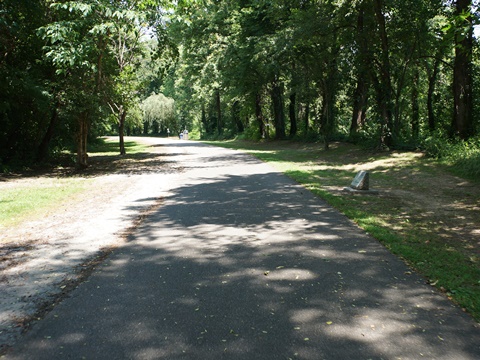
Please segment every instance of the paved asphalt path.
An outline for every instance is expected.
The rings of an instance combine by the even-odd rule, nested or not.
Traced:
[[[162,145],[170,148],[171,157],[184,164],[185,170],[165,195],[163,206],[145,220],[127,244],[114,252],[94,274],[23,337],[6,358],[13,359],[340,359],[480,359],[480,331],[477,324],[388,252],[377,242],[319,199],[269,166],[247,155],[230,150],[219,149],[192,142],[170,141]]]

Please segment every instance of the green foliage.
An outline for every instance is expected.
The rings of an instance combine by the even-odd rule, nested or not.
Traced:
[[[40,160],[44,161],[47,155],[70,144],[72,139],[88,139],[104,132],[108,121],[108,112],[113,111],[117,123],[127,121],[131,128],[136,125],[139,88],[140,84],[136,75],[144,47],[143,35],[147,26],[159,35],[164,33],[163,11],[158,10],[168,2],[157,0],[87,0],[65,1],[25,0],[5,0],[0,3],[0,75],[5,81],[0,82],[0,157],[3,163],[17,166],[20,162],[29,163]]]
[[[37,60],[42,54],[42,45],[35,36],[36,28],[43,25],[47,21],[45,3],[39,0],[5,0],[0,3],[0,76],[1,80],[0,85],[0,157],[5,164],[12,164],[25,163],[35,159],[36,148],[40,142],[51,112],[51,84],[48,77],[50,69]]]
[[[452,86],[456,56],[468,43],[471,15],[468,11],[455,11],[455,2],[434,1],[318,1],[314,2],[270,1],[183,1],[175,3],[161,0],[77,0],[73,1],[3,0],[0,4],[0,76],[5,80],[0,85],[0,157],[4,163],[41,158],[46,146],[49,150],[78,137],[82,122],[94,137],[115,126],[115,132],[140,132],[139,105],[154,92],[175,100],[175,120],[145,120],[147,126],[171,127],[173,132],[185,127],[201,136],[232,138],[240,134],[247,138],[293,137],[303,139],[323,139],[327,145],[341,134],[349,134],[351,141],[363,143],[370,147],[413,148],[420,146],[431,148],[456,132],[466,138],[473,136],[479,128],[478,82],[473,82],[473,98],[475,111],[465,112],[469,117],[465,126],[457,119],[454,104],[460,98]],[[466,65],[472,65],[471,75],[477,79],[480,67],[478,45],[475,41]],[[470,81],[457,74],[456,83]]]
[[[449,139],[439,134],[434,134],[424,140],[424,147],[427,154],[432,157],[441,160],[450,167],[455,172],[463,176],[474,179],[478,179],[480,175],[480,137],[472,138],[468,140],[454,139],[456,140]]]
[[[163,129],[170,129],[171,133],[180,131],[181,125],[177,123],[176,119],[175,108],[175,101],[171,98],[169,98],[164,95],[160,93],[161,94],[152,94],[142,102],[141,107],[143,114],[143,121],[151,125],[155,122]]]
[[[436,129],[447,135],[452,126],[453,98],[451,78],[453,65],[452,56],[456,44],[446,26],[456,30],[465,26],[465,15],[461,24],[454,21],[455,15],[452,7],[439,0],[429,1],[354,2],[328,1],[294,3],[287,1],[265,1],[249,2],[229,0],[222,2],[188,2],[178,7],[171,27],[172,35],[180,45],[179,60],[172,75],[175,79],[175,99],[188,119],[202,118],[202,133],[238,135],[234,119],[230,117],[229,104],[239,101],[244,118],[255,119],[245,123],[247,132],[262,137],[281,135],[286,130],[297,131],[302,136],[320,136],[328,142],[337,134],[350,132],[352,141],[367,142],[371,147],[416,148],[429,133],[426,129]],[[289,98],[293,93],[297,100],[289,122],[282,129]],[[352,131],[354,119],[359,109],[363,109],[363,118]],[[265,126],[269,123],[275,127],[275,131],[265,132]],[[295,120],[307,127],[310,131],[298,128]],[[479,61],[476,51],[472,63]],[[309,118],[310,124],[305,123],[304,118]]]

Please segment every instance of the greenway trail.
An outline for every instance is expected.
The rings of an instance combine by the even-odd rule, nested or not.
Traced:
[[[5,359],[310,359],[480,359],[480,330],[475,322],[430,286],[375,240],[343,216],[306,190],[268,165],[246,154],[187,141],[165,140],[163,144],[184,169],[164,193],[161,206],[147,217],[125,244],[114,251],[95,272],[21,339]]]

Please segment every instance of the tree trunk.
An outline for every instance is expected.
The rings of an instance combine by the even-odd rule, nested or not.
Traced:
[[[76,166],[80,169],[88,168],[87,140],[88,136],[88,112],[83,112],[79,114],[78,121],[77,144],[77,162]]]
[[[350,129],[350,136],[355,135],[359,128],[363,126],[365,122],[368,97],[368,84],[367,80],[368,76],[368,68],[370,65],[368,59],[368,41],[365,32],[364,22],[365,10],[365,3],[361,2],[357,20],[357,45],[358,49],[357,70],[357,85],[353,95],[353,108]]]
[[[463,139],[468,139],[474,132],[472,90],[473,86],[472,69],[473,33],[472,16],[470,15],[460,23],[459,29],[455,29],[455,53],[453,83],[454,111],[454,116],[452,126],[454,133],[459,135]],[[460,16],[471,12],[472,0],[456,0],[455,13],[457,21],[461,21]]]
[[[290,102],[289,103],[289,110],[290,128],[290,132],[289,136],[292,137],[296,136],[297,130],[297,126],[296,105],[296,93],[292,93],[289,98]]]
[[[383,0],[374,0],[374,9],[378,27],[381,43],[380,72],[376,87],[378,108],[380,109],[380,114],[382,119],[381,128],[380,145],[390,147],[393,145],[393,139],[395,136],[392,122],[393,118],[392,109],[392,89],[390,68],[389,49],[388,39],[386,29]]]
[[[237,130],[237,133],[243,133],[244,131],[244,125],[241,119],[240,112],[240,102],[237,100],[236,102],[235,100],[232,106],[232,117],[236,126]]]
[[[354,93],[353,102],[353,110],[350,131],[351,136],[357,133],[358,129],[365,125],[366,114],[366,110],[368,101],[368,86],[363,75],[360,75],[357,81],[357,86]]]
[[[320,133],[323,138],[324,142],[324,149],[327,150],[329,149],[329,144],[333,129],[334,129],[334,115],[335,85],[332,83],[328,84],[324,84],[323,94],[322,99],[322,105],[320,119]],[[329,77],[328,82],[335,81]]]
[[[126,152],[124,139],[125,119],[126,119],[127,111],[121,106],[119,112],[118,116],[119,122],[119,141],[120,155],[126,155]]]
[[[435,86],[437,77],[439,70],[440,60],[436,59],[435,60],[433,65],[433,69],[431,74],[429,73],[428,89],[427,96],[427,102],[428,122],[428,126],[430,131],[434,131],[436,127],[436,118],[433,103],[434,99]]]
[[[419,103],[418,97],[419,95],[418,87],[419,75],[418,67],[415,71],[412,83],[411,101],[412,111],[411,126],[412,132],[412,136],[414,139],[418,139],[420,126]]]
[[[309,125],[310,107],[310,102],[307,102],[305,106],[305,114],[304,118],[305,126],[305,134],[307,135],[309,131],[310,123]]]
[[[328,72],[326,78],[322,83],[322,105],[320,123],[320,133],[323,137],[325,150],[329,150],[329,143],[335,128],[335,105],[338,85],[337,84],[337,74],[338,70],[337,65],[337,48],[331,53],[331,58],[327,65]]]
[[[218,134],[222,133],[223,128],[222,119],[221,104],[220,91],[218,88],[216,91],[215,97],[216,101],[217,121],[217,130]]]
[[[265,130],[265,126],[262,109],[262,104],[261,97],[260,93],[256,93],[255,100],[255,115],[258,126],[260,138],[264,138],[269,135],[267,135]]]
[[[206,133],[208,134],[208,125],[206,113],[205,105],[202,101],[201,112],[201,122]]]
[[[274,120],[275,132],[275,139],[286,139],[285,124],[284,101],[283,96],[283,84],[279,83],[276,79],[272,84],[271,96],[273,105]]]
[[[52,115],[51,116],[49,125],[45,134],[38,148],[37,161],[42,162],[46,160],[48,156],[49,145],[52,139],[58,122],[59,116],[58,111],[60,107],[60,102],[61,101],[57,100],[52,111]]]

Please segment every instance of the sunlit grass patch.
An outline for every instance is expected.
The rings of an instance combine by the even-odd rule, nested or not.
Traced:
[[[119,145],[119,138],[102,138],[98,139],[95,143],[89,145],[89,153],[93,156],[103,156],[101,157],[110,156],[118,156],[120,152]],[[132,155],[140,153],[144,153],[149,151],[149,146],[147,145],[132,141],[127,140],[125,143],[125,148],[128,155]]]
[[[77,178],[60,179],[50,178],[37,178],[39,179],[29,180],[28,184],[11,188],[2,188],[0,192],[0,229],[4,229],[17,224],[28,218],[40,216],[49,210],[57,207],[58,204],[85,190],[88,180]]]

